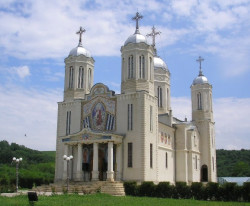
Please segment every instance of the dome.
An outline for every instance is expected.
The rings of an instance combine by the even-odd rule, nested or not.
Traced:
[[[143,42],[147,44],[147,40],[146,37],[138,33],[136,33],[132,35],[128,37],[129,38],[125,41],[124,46],[130,43],[139,43]]]
[[[72,49],[69,54],[69,56],[78,56],[83,55],[87,57],[91,57],[91,56],[90,52],[83,47],[78,45],[77,47]]]
[[[156,69],[157,68],[161,68],[167,70],[168,70],[168,68],[164,61],[159,57],[155,56],[154,59],[154,68]]]
[[[205,76],[201,75],[200,75],[193,80],[193,85],[200,84],[202,84],[209,83],[207,78]]]

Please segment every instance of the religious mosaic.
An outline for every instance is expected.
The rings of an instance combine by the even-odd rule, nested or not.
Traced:
[[[163,144],[167,145],[171,145],[171,139],[170,135],[163,132],[160,132],[160,142]]]
[[[105,126],[105,119],[106,113],[104,105],[100,102],[98,102],[94,107],[92,110],[92,121],[93,129],[100,130],[104,130]]]

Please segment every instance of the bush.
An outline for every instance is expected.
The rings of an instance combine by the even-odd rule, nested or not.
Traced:
[[[205,188],[206,196],[207,196],[206,198],[210,200],[214,200],[219,199],[218,196],[218,192],[219,184],[217,183],[212,182],[208,182]]]
[[[137,184],[135,181],[126,181],[128,182],[124,182],[124,187],[126,195],[136,196],[137,194],[137,187],[138,189]]]
[[[243,184],[242,191],[243,200],[246,201],[250,202],[250,182],[246,182]]]
[[[167,198],[171,198],[172,196],[172,189],[173,187],[171,186],[169,182],[160,182],[159,184],[155,186],[155,195],[156,197]]]
[[[221,200],[226,201],[236,201],[234,200],[238,199],[236,192],[236,183],[224,183],[221,187]]]
[[[144,182],[139,186],[138,191],[139,196],[146,196],[151,197],[155,196],[155,191],[156,185],[155,187],[154,183],[149,181],[150,182]]]
[[[177,199],[187,199],[191,197],[190,187],[188,186],[187,186],[186,182],[176,182],[175,190],[174,195]]]
[[[194,199],[199,200],[203,199],[203,196],[204,188],[201,182],[193,182],[190,188],[191,191],[191,195]]]

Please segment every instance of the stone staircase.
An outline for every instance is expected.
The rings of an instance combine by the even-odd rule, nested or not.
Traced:
[[[116,182],[100,181],[96,181],[94,182],[70,182],[69,186],[69,190],[68,193],[85,194],[91,194],[99,192],[112,195],[115,196],[125,196],[124,188],[122,182]],[[33,191],[35,191],[39,193],[66,193],[67,189],[67,185],[64,181],[60,183],[55,183],[47,185],[44,185],[33,188]]]
[[[101,193],[109,194],[113,196],[125,196],[125,192],[124,190],[123,183],[121,182],[105,182],[101,187]]]

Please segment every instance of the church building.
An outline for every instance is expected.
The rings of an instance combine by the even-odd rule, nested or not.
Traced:
[[[204,59],[199,57],[198,61],[200,66],[198,75],[191,84],[192,121],[180,120],[172,115],[171,102],[170,71],[166,64],[157,54],[155,43],[155,36],[160,33],[153,28],[148,37],[152,37],[152,44],[148,43],[146,36],[142,35],[139,30],[139,20],[143,17],[137,12],[133,18],[136,22],[136,32],[129,37],[121,47],[121,93],[117,94],[102,83],[93,84],[95,62],[89,51],[82,46],[82,33],[86,31],[81,27],[77,33],[80,37],[78,46],[72,49],[65,59],[64,99],[58,105],[55,182],[67,180],[67,168],[69,168],[69,180],[74,181],[143,181],[151,181],[158,182],[167,181],[173,184],[178,181],[183,181],[189,184],[193,182],[217,182],[215,137],[212,98],[212,86],[202,72],[201,63]],[[72,160],[65,161],[63,155],[74,156]]]

